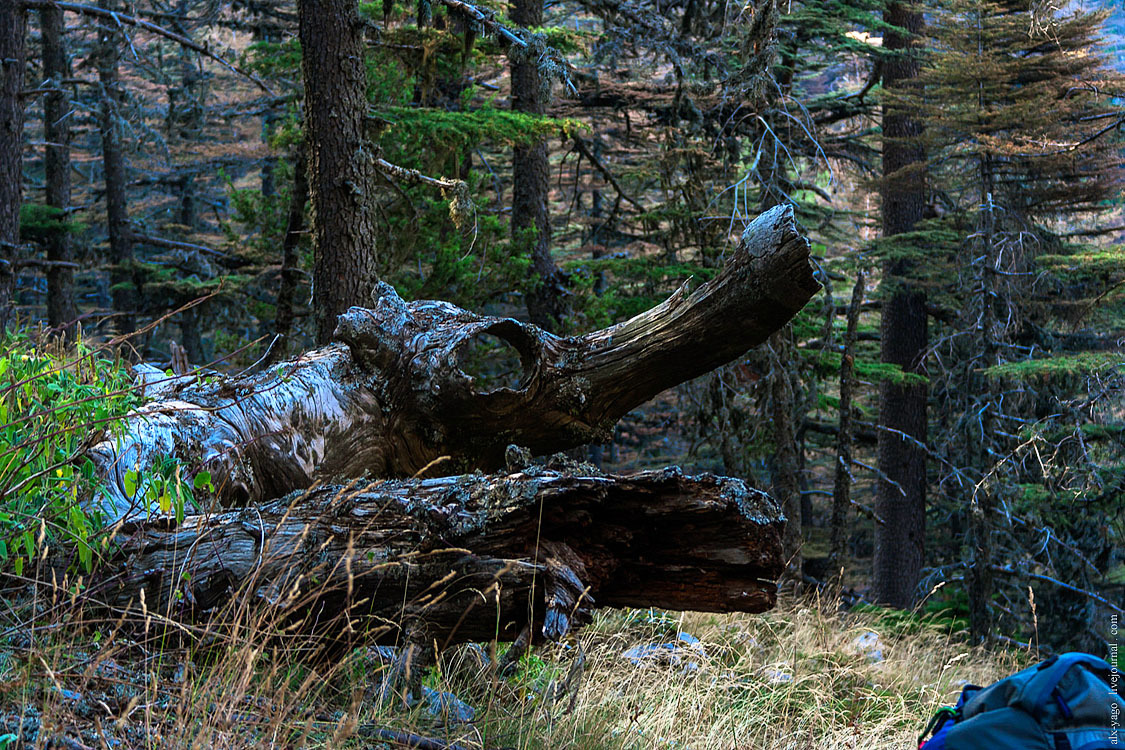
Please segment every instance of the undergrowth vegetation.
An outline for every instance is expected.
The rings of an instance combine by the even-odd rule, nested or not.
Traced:
[[[376,649],[355,649],[342,658],[315,658],[248,611],[228,612],[238,624],[198,631],[189,645],[154,612],[137,621],[94,616],[76,599],[42,593],[34,606],[51,614],[38,629],[8,628],[0,640],[0,735],[43,743],[54,737],[62,747],[286,747],[331,748],[389,747],[378,740],[395,732],[434,738],[466,748],[871,748],[908,748],[934,709],[953,701],[965,680],[984,685],[1036,660],[1025,651],[987,651],[971,646],[943,620],[873,611],[844,613],[834,601],[784,598],[775,611],[758,616],[686,614],[651,611],[605,611],[569,646],[545,648],[524,657],[513,676],[498,676],[486,644],[451,648],[424,679],[431,699],[408,709],[376,696],[385,667]],[[452,695],[474,709],[472,721],[455,722]]]
[[[106,350],[81,341],[65,348],[52,338],[10,333],[0,344],[0,571],[22,576],[37,557],[52,546],[71,552],[74,570],[89,574],[106,542],[102,523],[89,499],[99,489],[92,462],[82,453],[93,444],[115,433],[121,417],[141,403],[141,392],[120,356],[107,356]],[[158,504],[164,511],[181,518],[194,502],[193,491],[206,486],[210,478],[204,471],[192,476],[175,459],[169,458],[151,470],[124,472],[126,491]]]
[[[24,335],[8,335],[0,345],[0,498],[0,564],[20,575],[42,546],[58,540],[74,545],[81,566],[88,572],[92,565],[91,537],[98,524],[78,503],[94,489],[93,467],[88,459],[79,458],[93,437],[107,434],[118,419],[141,401],[123,362],[81,342],[66,350],[48,340],[41,342]]]

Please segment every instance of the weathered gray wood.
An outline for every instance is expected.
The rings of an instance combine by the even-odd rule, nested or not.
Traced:
[[[91,597],[114,608],[161,615],[181,623],[208,622],[210,629],[255,611],[254,619],[289,634],[320,635],[330,642],[400,642],[405,638],[441,647],[456,642],[512,638],[530,625],[534,639],[559,639],[585,621],[594,606],[636,606],[723,612],[760,612],[772,607],[783,562],[780,538],[782,519],[774,501],[736,479],[684,475],[675,469],[624,476],[603,475],[588,467],[553,469],[530,467],[511,474],[462,476],[422,480],[389,480],[313,489],[256,508],[186,518],[179,526],[169,519],[123,522],[115,535],[119,550],[99,568],[114,574],[86,589]]]
[[[621,324],[582,336],[562,338],[514,320],[479,316],[442,301],[403,302],[389,285],[379,284],[371,309],[355,308],[340,316],[334,343],[257,374],[183,385],[128,417],[126,434],[99,443],[89,453],[108,482],[101,503],[111,520],[144,514],[148,507],[126,491],[125,473],[141,468],[141,473],[164,455],[176,455],[194,469],[210,471],[220,507],[265,500],[320,482],[363,476],[403,478],[427,469],[430,476],[503,466],[506,447],[515,443],[541,455],[605,439],[620,416],[663,390],[733,360],[789,321],[818,289],[808,261],[809,245],[796,229],[790,207],[777,207],[757,218],[747,229],[721,274],[689,294],[684,287],[660,305]],[[490,388],[464,371],[463,355],[477,336],[496,336],[518,352],[523,370],[516,387]]]

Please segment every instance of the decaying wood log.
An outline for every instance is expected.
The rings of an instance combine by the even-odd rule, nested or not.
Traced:
[[[164,456],[174,455],[198,471],[210,471],[220,507],[263,501],[318,482],[359,477],[409,477],[430,466],[430,475],[501,467],[507,446],[516,444],[541,455],[607,438],[614,423],[628,411],[663,390],[731,361],[789,321],[818,289],[808,261],[809,245],[796,229],[790,207],[776,207],[751,223],[721,274],[689,294],[684,286],[660,305],[623,323],[582,336],[561,338],[516,320],[479,316],[442,301],[403,302],[389,285],[379,284],[371,309],[353,308],[339,318],[334,343],[254,375],[183,384],[130,415],[124,434],[99,443],[89,453],[107,483],[99,502],[111,520],[145,514],[143,473]],[[466,372],[465,353],[483,336],[495,337],[518,352],[523,372],[514,386],[492,388]],[[126,481],[126,473],[140,471],[142,482]]]
[[[529,467],[507,474],[379,481],[313,489],[262,506],[206,516],[121,522],[116,538],[118,553],[101,568],[118,574],[87,589],[90,595],[112,607],[163,615],[181,623],[221,620],[249,610],[272,610],[277,631],[320,635],[332,642],[403,642],[404,638],[443,646],[464,641],[510,640],[530,627],[534,640],[561,639],[599,606],[638,606],[722,612],[760,612],[774,606],[777,577],[783,567],[780,512],[772,499],[735,479],[684,475],[676,468],[624,476],[605,475],[587,467]]]

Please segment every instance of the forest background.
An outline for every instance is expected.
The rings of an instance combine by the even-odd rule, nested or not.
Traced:
[[[928,612],[975,643],[1104,653],[1125,602],[1125,417],[1121,398],[1125,300],[1123,162],[1125,12],[1109,4],[1000,0],[730,2],[726,0],[518,0],[509,7],[447,0],[380,3],[187,0],[80,3],[27,0],[0,10],[4,83],[0,96],[0,292],[6,339],[0,362],[0,557],[8,575],[24,576],[49,544],[75,545],[88,569],[99,524],[76,505],[92,479],[77,456],[141,398],[130,385],[141,361],[182,376],[202,367],[237,373],[326,342],[339,311],[368,302],[376,279],[387,281],[406,299],[445,299],[481,314],[517,317],[566,335],[618,322],[717,274],[746,222],[772,205],[791,204],[812,245],[820,293],[792,323],[743,359],[659,396],[621,421],[610,440],[575,454],[611,471],[671,465],[745,478],[771,493],[787,511],[788,580],[805,591],[833,591],[847,604]],[[360,51],[354,71],[316,71],[310,48],[333,36],[352,36]],[[206,492],[206,476],[172,463],[158,469],[170,503],[189,504]],[[516,352],[497,338],[478,347],[481,376],[503,385],[519,370]],[[307,148],[313,128],[348,141],[341,162]],[[347,132],[338,115],[362,96],[362,126]]]

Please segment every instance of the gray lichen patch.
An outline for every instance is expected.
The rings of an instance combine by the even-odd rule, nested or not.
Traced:
[[[743,517],[757,523],[766,524],[776,521],[784,522],[785,518],[780,507],[772,497],[763,491],[749,487],[741,480],[730,478],[722,478],[721,482],[720,497],[729,503],[734,504]]]

